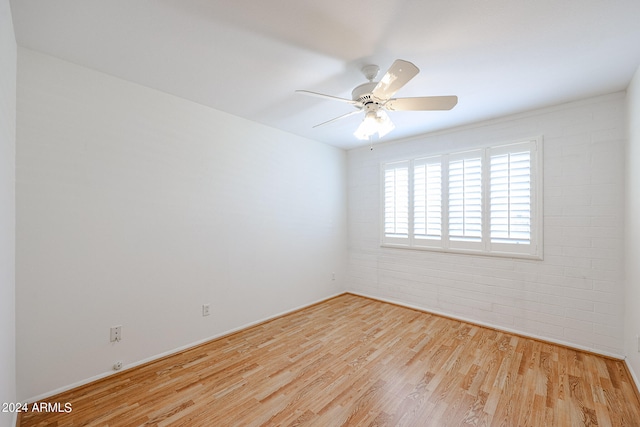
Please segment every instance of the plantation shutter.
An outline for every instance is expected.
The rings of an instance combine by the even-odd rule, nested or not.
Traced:
[[[508,147],[508,150],[515,150],[501,153],[492,153],[490,157],[490,237],[492,243],[504,243],[527,244],[531,243],[531,153],[529,149],[521,146]]]
[[[462,156],[451,156],[449,162],[449,239],[469,242],[481,242],[482,238],[482,157],[481,152],[466,153]]]
[[[383,223],[384,233],[384,241],[391,242],[402,240],[408,240],[409,230],[409,162],[397,162],[399,163],[388,164],[383,167],[384,181],[383,195],[384,201],[384,219]]]
[[[413,174],[414,216],[414,237],[417,239],[435,239],[440,240],[442,233],[442,167],[440,157],[426,159],[419,159],[414,162]]]
[[[405,160],[381,165],[381,241],[383,246],[461,253],[482,254],[534,259],[542,259],[543,251],[542,137],[526,141],[459,152]]]

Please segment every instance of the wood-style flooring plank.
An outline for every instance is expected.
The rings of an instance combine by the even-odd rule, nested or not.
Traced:
[[[52,397],[45,402],[72,403],[72,413],[22,413],[20,426],[158,426],[484,426],[640,426],[640,405],[634,385],[622,361],[600,356],[349,294],[345,294],[296,312]]]

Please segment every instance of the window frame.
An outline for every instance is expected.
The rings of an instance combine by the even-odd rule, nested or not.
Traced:
[[[405,159],[380,163],[381,184],[380,235],[380,246],[385,247],[493,256],[542,260],[543,256],[543,138],[540,136],[503,144],[487,145],[469,150],[433,155],[421,156]],[[506,153],[520,153],[526,150],[530,152],[529,161],[529,208],[530,220],[529,243],[503,242],[492,241],[490,200],[491,194],[491,157]],[[452,161],[470,158],[474,155],[480,155],[481,217],[481,241],[470,241],[450,237],[450,166]],[[416,235],[414,230],[416,193],[415,186],[415,168],[425,164],[431,164],[440,161],[440,179],[441,183],[440,194],[440,238],[426,238],[421,235]],[[384,180],[385,172],[390,165],[406,165],[408,176],[408,234],[406,238],[389,238],[385,236],[385,187]]]

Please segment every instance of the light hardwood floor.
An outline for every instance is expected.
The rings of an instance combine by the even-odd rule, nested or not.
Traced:
[[[299,426],[555,426],[640,426],[640,402],[624,364],[619,361],[348,294],[336,298],[146,365],[132,369],[51,398],[47,402],[72,403],[72,412],[60,414],[22,413],[21,426]]]

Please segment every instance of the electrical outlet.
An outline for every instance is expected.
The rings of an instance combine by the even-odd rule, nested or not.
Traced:
[[[637,335],[636,338],[637,338],[638,348],[638,352],[640,352],[640,335]]]
[[[120,325],[118,326],[111,327],[110,332],[110,341],[113,342],[117,342],[121,341],[122,337],[122,333],[121,330],[122,326]]]
[[[121,361],[117,361],[113,366],[113,370],[120,370],[122,367],[122,363]]]
[[[202,307],[202,316],[209,316],[210,314],[210,305],[208,304],[203,304]]]

